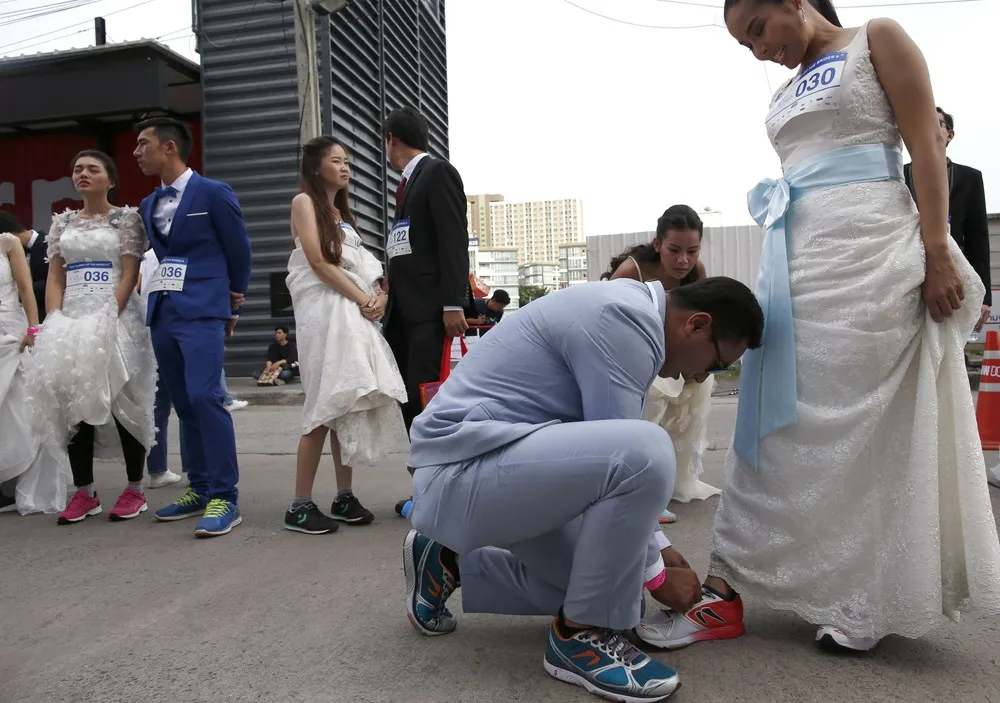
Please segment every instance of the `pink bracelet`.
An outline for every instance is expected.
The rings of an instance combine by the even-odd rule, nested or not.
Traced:
[[[655,577],[643,584],[648,591],[653,591],[662,586],[666,579],[666,569],[665,568]]]
[[[31,327],[27,328],[26,334],[30,336],[35,336],[40,332],[40,328],[38,327]]]

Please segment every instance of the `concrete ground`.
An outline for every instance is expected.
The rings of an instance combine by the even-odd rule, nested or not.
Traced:
[[[417,636],[405,619],[400,546],[408,524],[393,515],[394,502],[408,493],[403,456],[357,472],[357,494],[379,516],[375,524],[323,536],[306,536],[281,530],[281,519],[293,487],[298,407],[253,405],[235,415],[241,456],[243,524],[228,536],[207,541],[193,538],[194,521],[159,525],[149,514],[129,523],[109,523],[102,515],[72,527],[57,526],[53,516],[0,515],[2,638],[0,642],[0,702],[310,702],[568,702],[595,700],[579,689],[549,679],[542,668],[547,619],[460,615],[460,591],[454,605],[461,622],[453,635],[431,639]],[[685,684],[675,701],[819,702],[942,701],[1000,703],[1000,618],[969,617],[917,641],[889,638],[870,656],[840,657],[819,652],[812,642],[814,628],[789,614],[770,612],[752,601],[747,603],[748,635],[736,641],[700,645],[674,653],[653,655],[676,666]],[[680,518],[666,533],[704,575],[716,500],[673,506]],[[722,460],[735,417],[735,398],[719,397],[713,410],[712,449],[705,460],[708,481],[720,485]],[[98,488],[109,509],[124,480],[122,467],[106,463],[98,471]],[[325,464],[318,479],[317,501],[326,509],[334,495],[332,467]],[[151,507],[158,509],[181,491],[170,488],[150,492]],[[991,489],[995,512],[1000,509],[1000,491]]]

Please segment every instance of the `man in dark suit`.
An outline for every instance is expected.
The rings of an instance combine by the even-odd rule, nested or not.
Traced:
[[[45,288],[48,272],[46,233],[25,228],[18,220],[8,213],[0,211],[0,232],[7,232],[17,235],[28,256],[29,265],[38,312],[39,322],[43,322],[45,315]]]
[[[949,219],[950,233],[984,283],[986,292],[982,305],[981,317],[976,329],[977,333],[989,317],[991,302],[990,248],[983,178],[980,171],[965,165],[957,164],[948,159],[947,163],[950,194],[949,207]],[[939,126],[947,146],[954,137],[954,121],[951,115],[937,107]],[[907,185],[916,203],[916,195],[913,183],[911,163],[904,166],[904,174]]]
[[[448,161],[428,155],[429,128],[425,119],[416,109],[406,107],[392,111],[382,126],[388,160],[392,168],[403,173],[396,190],[394,224],[386,241],[388,301],[383,321],[383,328],[406,386],[408,399],[401,410],[408,432],[414,418],[421,412],[419,389],[421,384],[439,380],[441,363],[446,338],[461,336],[468,327],[465,317],[469,268],[465,187],[458,172]],[[396,504],[397,513],[402,514],[404,500]]]
[[[386,242],[388,285],[388,301],[382,325],[406,385],[408,398],[402,413],[407,429],[420,411],[419,384],[438,381],[445,338],[461,336],[467,327],[464,310],[469,270],[466,200],[461,176],[450,162],[428,155],[428,123],[418,111],[408,107],[393,111],[382,126],[388,159],[393,168],[403,173],[396,191],[395,223]]]

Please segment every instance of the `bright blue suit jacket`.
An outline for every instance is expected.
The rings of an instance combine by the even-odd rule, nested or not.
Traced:
[[[151,217],[159,194],[155,192],[142,201],[139,209],[152,247],[160,263],[167,257],[187,258],[188,268],[183,290],[169,293],[174,308],[179,316],[186,319],[228,319],[234,314],[231,309],[230,292],[247,293],[251,269],[251,245],[237,196],[229,185],[203,177],[194,172],[185,188],[167,237],[163,237],[155,228]],[[151,322],[163,293],[153,292],[148,298],[147,325]]]

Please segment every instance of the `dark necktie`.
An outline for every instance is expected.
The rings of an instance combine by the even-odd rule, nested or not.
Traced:
[[[404,177],[398,185],[395,194],[395,219],[399,219],[402,214],[402,210],[406,184],[408,180]]]

